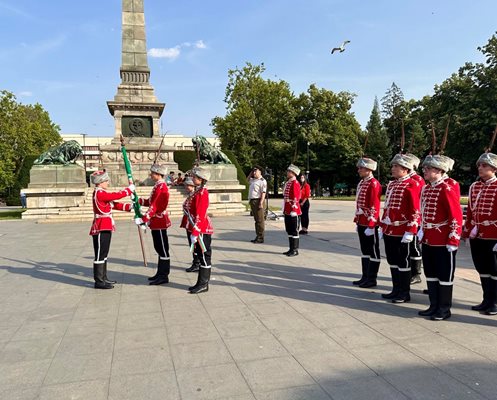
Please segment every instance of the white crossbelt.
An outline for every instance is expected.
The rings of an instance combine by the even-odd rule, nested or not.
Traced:
[[[400,226],[409,222],[410,221],[404,220],[406,221],[395,221],[391,222],[390,220],[385,220],[387,219],[381,221],[381,222],[386,225],[399,226]]]
[[[448,225],[448,221],[447,220],[440,223],[423,223],[423,229],[438,229],[443,226]]]

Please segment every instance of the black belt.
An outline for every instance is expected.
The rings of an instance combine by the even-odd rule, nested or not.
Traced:
[[[253,198],[255,199],[251,199],[248,201],[259,200],[260,200],[260,198]]]

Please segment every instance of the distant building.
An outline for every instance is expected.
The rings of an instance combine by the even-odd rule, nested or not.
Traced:
[[[73,133],[71,134],[61,134],[63,141],[75,140],[83,147],[83,156],[80,160],[81,165],[86,165],[86,171],[92,171],[97,170],[101,167],[100,154],[100,145],[109,145],[114,137],[112,136],[90,136],[86,134]],[[167,134],[164,139],[163,147],[174,147],[178,150],[195,150],[192,144],[191,137],[175,134]],[[218,148],[220,147],[220,142],[218,138],[212,137],[206,138],[211,145]]]

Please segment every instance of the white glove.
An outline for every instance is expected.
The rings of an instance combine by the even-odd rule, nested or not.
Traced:
[[[476,226],[474,227],[473,228],[470,233],[469,238],[472,239],[476,238],[476,237],[478,233],[478,227]]]
[[[420,229],[417,234],[417,237],[420,242],[423,239],[424,235],[424,231],[421,229]]]
[[[446,247],[448,251],[449,252],[451,253],[457,250],[459,248],[456,246],[450,245],[446,245]]]
[[[358,226],[356,223],[355,227],[355,231],[357,234],[358,230]]]
[[[138,199],[138,196],[134,194],[136,193],[132,192],[130,196],[130,197],[133,202]]]
[[[493,252],[497,252],[497,243],[493,246],[493,249],[492,247]]]
[[[136,188],[134,184],[130,184],[128,187],[128,190],[129,188],[131,192],[133,192],[137,189]]]
[[[366,228],[364,232],[365,235],[368,236],[373,236],[375,232],[374,228]]]
[[[143,225],[145,224],[143,220],[144,219],[137,217],[139,218],[135,218],[134,220],[136,225]]]
[[[196,243],[198,236],[197,236],[193,234],[190,235],[191,242],[192,244]]]
[[[378,236],[381,241],[383,238],[383,231],[381,227],[378,229]]]
[[[412,242],[412,241],[414,237],[413,233],[407,232],[405,232],[401,241],[401,243],[408,243]]]
[[[291,217],[297,217],[298,216],[296,212],[292,211],[290,214]]]

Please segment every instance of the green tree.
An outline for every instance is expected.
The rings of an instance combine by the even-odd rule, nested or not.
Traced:
[[[0,91],[0,192],[4,192],[9,188],[13,187],[17,179],[24,161],[27,156],[40,154],[51,146],[61,142],[61,138],[59,134],[59,127],[52,122],[48,114],[40,104],[26,105],[17,102],[15,96],[11,93],[7,91]]]
[[[407,112],[402,90],[393,82],[391,86],[387,91],[381,101],[382,109],[382,113],[384,118],[383,123],[391,144],[393,153],[397,153],[400,148],[400,142],[402,121],[405,119]]]
[[[373,108],[368,122],[366,127],[367,145],[363,153],[378,161],[378,171],[377,173],[380,178],[381,182],[386,182],[389,174],[389,163],[392,152],[391,148],[389,144],[389,139],[386,131],[383,126],[380,113],[380,109],[378,99],[375,97]]]
[[[264,64],[254,66],[248,62],[245,67],[229,71],[225,98],[226,108],[226,117],[215,117],[212,121],[213,131],[220,138],[222,147],[235,153],[241,166],[247,171],[255,163],[271,168],[275,173],[282,172],[291,161],[294,151],[296,128],[296,113],[295,104],[296,100],[286,81],[274,81],[263,79],[262,74],[265,70]]]

